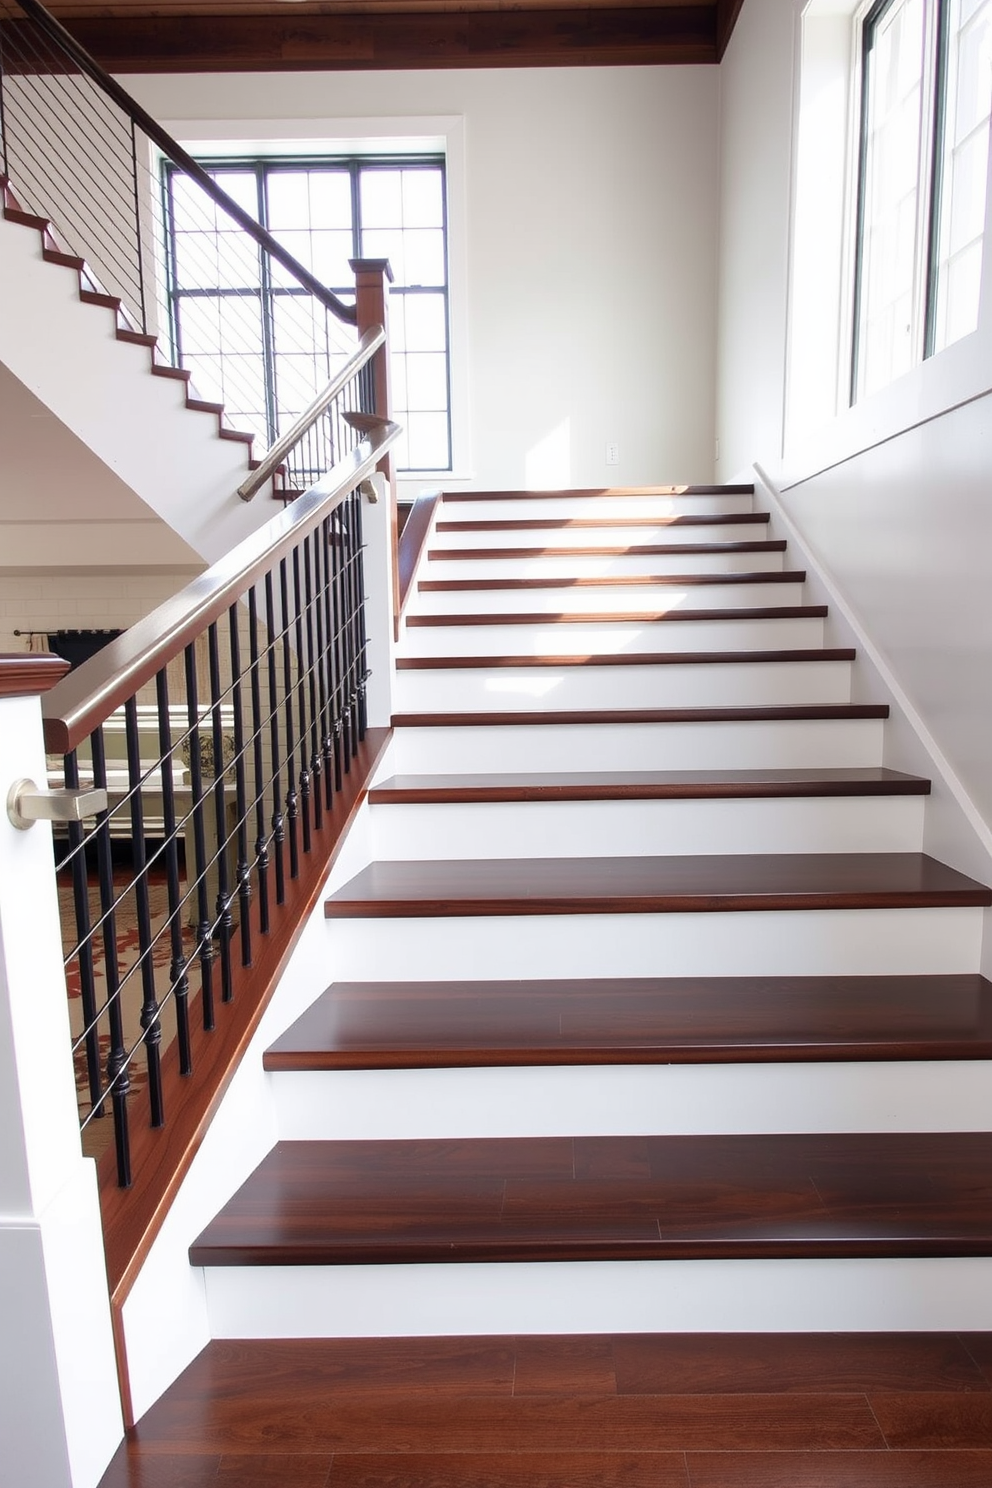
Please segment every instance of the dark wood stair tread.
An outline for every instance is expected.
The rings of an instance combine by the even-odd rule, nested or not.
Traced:
[[[609,497],[619,498],[669,496],[754,495],[754,484],[729,483],[706,485],[652,485],[648,486],[533,490],[504,490],[454,491],[441,492],[442,502],[484,501],[503,500],[538,501],[563,498],[578,499]]]
[[[911,795],[930,794],[929,780],[881,767],[854,768],[723,770],[691,771],[542,772],[499,775],[397,775],[369,789],[369,800],[374,804],[539,801],[572,801],[774,797]]]
[[[343,983],[330,986],[264,1054],[264,1067],[272,1071],[628,1063],[687,1063],[987,1059],[992,1058],[992,984],[976,975],[613,979],[402,983]]]
[[[437,522],[435,531],[442,532],[524,531],[581,529],[749,525],[767,525],[770,521],[770,512],[757,512],[704,514],[652,515],[613,517],[605,515],[601,517],[548,517],[532,518],[441,520]]]
[[[623,653],[610,652],[590,655],[507,655],[400,657],[396,663],[397,669],[409,670],[565,667],[692,665],[766,663],[816,663],[854,660],[855,648],[838,647],[834,648],[803,648],[753,649],[710,651]]]
[[[605,710],[551,710],[488,712],[426,712],[394,714],[391,720],[392,727],[470,727],[552,725],[678,724],[684,723],[838,721],[885,719],[889,716],[888,704],[837,704],[815,705],[778,704],[757,706],[722,706],[683,708]]]
[[[327,918],[373,918],[708,912],[986,906],[992,903],[992,890],[930,857],[914,853],[839,853],[823,854],[686,855],[661,857],[390,861],[373,862],[324,902]]]
[[[828,610],[827,605],[802,605],[798,606],[746,606],[700,609],[678,609],[659,611],[595,612],[583,611],[561,612],[475,612],[464,614],[436,614],[407,616],[407,628],[441,628],[455,626],[477,626],[578,624],[593,625],[619,623],[630,624],[660,624],[676,622],[801,619],[826,617]]]
[[[787,545],[784,539],[659,544],[547,546],[530,548],[519,547],[445,548],[427,550],[429,560],[490,560],[554,557],[623,556],[668,556],[682,554],[698,555],[734,553],[762,553],[784,552]]]
[[[193,1265],[294,1265],[490,1261],[791,1257],[965,1256],[992,1255],[992,1133],[968,1132],[398,1140],[278,1143],[190,1248]]]
[[[803,583],[806,578],[806,570],[755,572],[741,570],[698,574],[574,576],[554,575],[531,577],[516,577],[420,580],[417,585],[418,591],[430,592],[489,591],[609,586],[686,586],[776,583]]]

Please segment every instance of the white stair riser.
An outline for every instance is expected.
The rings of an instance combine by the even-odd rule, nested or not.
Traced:
[[[211,1335],[217,1338],[306,1337],[392,1337],[645,1332],[955,1331],[992,1329],[992,1258],[975,1258],[549,1262],[378,1266],[203,1268]]]
[[[713,525],[676,525],[646,521],[642,525],[618,527],[586,527],[508,528],[495,530],[451,531],[438,524],[431,538],[431,551],[471,548],[486,549],[560,547],[618,546],[653,544],[686,544],[761,541],[770,536],[768,524],[748,522]]]
[[[481,773],[531,771],[631,770],[852,767],[878,765],[882,760],[884,720],[878,719],[676,723],[624,725],[545,724],[503,726],[401,727],[394,732],[392,773]]]
[[[746,620],[729,618],[725,620],[689,621],[668,623],[590,622],[548,624],[534,623],[504,625],[407,627],[402,642],[403,656],[593,655],[626,654],[674,650],[689,651],[801,648],[813,648],[823,646],[823,619],[815,618]]]
[[[986,1063],[977,1060],[936,1062],[694,1064],[637,1064],[288,1072],[271,1075],[280,1140],[371,1140],[787,1133],[992,1131],[992,1088]]]
[[[526,560],[515,557],[507,559],[486,558],[456,559],[446,558],[430,559],[420,573],[422,579],[462,579],[526,577],[604,577],[614,575],[664,575],[740,572],[782,572],[784,554],[778,550],[760,551],[641,555],[634,553],[614,555],[570,555],[537,557]]]
[[[681,610],[722,609],[775,606],[795,606],[804,603],[802,582],[733,584],[673,585],[569,586],[566,582],[552,588],[516,589],[481,589],[442,591],[417,589],[409,602],[408,615],[485,613],[490,614],[517,613],[633,613],[656,614]]]
[[[850,661],[810,662],[797,661],[643,665],[501,668],[494,670],[466,668],[407,670],[396,673],[392,704],[396,712],[513,711],[524,709],[597,710],[788,704],[846,704],[850,697]]]
[[[371,806],[373,852],[378,860],[617,856],[693,854],[840,852],[918,852],[922,850],[924,797],[733,799],[729,800],[650,800],[575,802],[379,804]]]
[[[754,496],[749,494],[714,494],[704,495],[668,495],[588,496],[577,499],[568,496],[538,495],[524,500],[500,499],[497,495],[485,500],[460,500],[455,496],[445,498],[438,507],[438,521],[517,521],[529,519],[657,517],[715,515],[750,513],[754,508]]]
[[[328,921],[328,979],[401,981],[595,977],[818,975],[883,975],[976,972],[980,963],[982,911],[976,907],[887,910],[777,911],[414,918]]]

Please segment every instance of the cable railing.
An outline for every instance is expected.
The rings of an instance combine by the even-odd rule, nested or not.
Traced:
[[[277,441],[354,354],[360,332],[358,307],[335,294],[260,225],[250,207],[227,191],[85,52],[66,29],[35,0],[0,0],[0,167],[24,212],[50,221],[59,250],[82,261],[83,286],[118,301],[119,329],[155,343],[153,356],[191,373],[197,398],[220,404],[230,425],[254,433],[263,449]],[[335,443],[321,450],[314,435],[292,485],[303,490],[360,438],[362,430],[337,429]],[[278,388],[262,369],[278,368]]]
[[[92,824],[70,821],[56,845],[79,1108],[85,1149],[99,1155],[102,1129],[112,1130],[118,1185],[132,1183],[131,1129],[138,1110],[153,1129],[166,1123],[164,1061],[185,1077],[195,1075],[193,1026],[214,1031],[236,994],[239,978],[273,928],[327,817],[333,813],[367,729],[368,641],[362,507],[369,477],[399,433],[397,425],[377,420],[377,426],[328,476],[192,584],[57,684],[43,700],[51,785],[107,792],[107,804]]]

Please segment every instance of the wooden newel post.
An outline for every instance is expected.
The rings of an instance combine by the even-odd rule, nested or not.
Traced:
[[[384,418],[392,418],[392,409],[390,387],[390,349],[388,311],[388,286],[394,279],[388,259],[351,259],[349,264],[356,277],[357,330],[360,337],[369,328],[382,325],[386,333],[386,344],[377,352],[373,362],[374,413]],[[394,617],[398,617],[400,605],[396,557],[399,535],[397,497],[392,454],[388,450],[377,467],[387,479],[390,496],[390,524],[393,561],[393,599]]]

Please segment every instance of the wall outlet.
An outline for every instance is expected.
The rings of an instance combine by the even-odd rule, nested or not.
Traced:
[[[619,451],[619,447],[618,443],[606,443],[605,463],[609,466],[617,466],[620,462]]]

